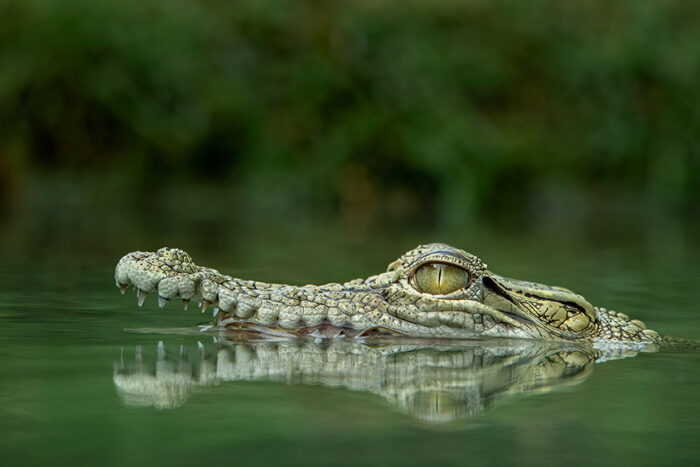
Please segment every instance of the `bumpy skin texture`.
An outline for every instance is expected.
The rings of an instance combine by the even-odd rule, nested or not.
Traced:
[[[386,333],[419,337],[450,338],[504,337],[603,343],[658,343],[661,337],[638,320],[630,320],[626,315],[590,305],[583,297],[563,288],[505,278],[492,273],[478,257],[448,245],[436,243],[418,246],[390,264],[385,273],[340,284],[292,286],[237,279],[220,273],[214,269],[197,266],[186,252],[173,248],[162,248],[155,252],[132,252],[120,259],[115,271],[115,279],[123,294],[128,285],[134,285],[138,291],[139,306],[149,292],[157,292],[161,307],[170,299],[179,298],[187,304],[191,299],[201,303],[203,310],[210,305],[214,306],[215,325],[234,329],[249,325],[296,335],[349,336],[365,336],[369,333]],[[427,265],[447,265],[466,271],[464,286],[444,294],[432,294],[421,291],[417,283],[416,272]]]

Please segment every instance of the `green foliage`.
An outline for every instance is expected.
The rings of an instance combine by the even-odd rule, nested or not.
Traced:
[[[34,173],[70,169],[95,178],[121,173],[133,191],[146,193],[193,178],[233,190],[248,204],[279,211],[292,205],[294,212],[366,212],[407,220],[428,211],[431,219],[456,224],[507,217],[551,216],[566,221],[570,211],[594,218],[612,202],[634,213],[644,211],[697,212],[700,181],[700,104],[700,11],[693,1],[439,1],[380,0],[375,2],[219,0],[145,2],[141,0],[101,1],[16,0],[0,4],[0,140],[0,198],[8,205]]]

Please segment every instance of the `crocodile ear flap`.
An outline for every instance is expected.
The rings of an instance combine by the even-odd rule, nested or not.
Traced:
[[[387,272],[391,272],[396,270],[400,268],[402,265],[403,264],[401,260],[399,258],[388,265],[387,270]]]

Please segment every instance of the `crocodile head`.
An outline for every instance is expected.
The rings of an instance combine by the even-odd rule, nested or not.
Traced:
[[[445,244],[437,243],[420,246],[409,251],[390,264],[385,273],[340,284],[294,286],[239,279],[222,274],[216,270],[196,265],[185,251],[173,248],[162,248],[155,252],[132,252],[123,257],[115,269],[115,280],[123,292],[130,283],[137,288],[139,306],[149,292],[158,292],[160,307],[172,298],[181,298],[186,305],[191,300],[201,302],[203,312],[210,304],[214,307],[215,326],[242,331],[282,332],[294,335],[312,335],[326,337],[368,335],[383,333],[436,338],[512,337],[551,340],[576,340],[654,342],[660,338],[655,331],[648,330],[641,321],[629,319],[626,315],[594,307],[581,296],[563,288],[505,278],[489,271],[484,263],[474,255]]]

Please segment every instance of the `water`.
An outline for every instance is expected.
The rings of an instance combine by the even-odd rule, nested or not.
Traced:
[[[578,349],[554,349],[536,344],[472,343],[443,346],[393,342],[371,347],[348,342],[316,345],[312,342],[250,345],[208,335],[185,333],[206,318],[192,310],[185,312],[173,304],[160,312],[152,296],[139,311],[133,291],[121,298],[111,279],[114,257],[77,261],[16,259],[4,261],[0,267],[0,465],[72,464],[107,465],[193,464],[392,465],[684,465],[698,463],[700,431],[700,354],[689,351],[648,353],[598,364]],[[627,312],[663,334],[700,338],[698,252],[691,249],[673,253],[642,246],[614,249],[503,246],[494,242],[477,251],[496,273],[564,285],[584,294],[591,302]],[[351,249],[339,249],[333,257],[331,244],[312,261],[298,261],[299,250],[283,256],[253,248],[246,255],[194,258],[228,272],[258,279],[300,283],[347,279],[371,274],[402,252],[383,247],[358,255]],[[165,328],[178,328],[180,332],[147,333],[127,332],[125,328]]]

